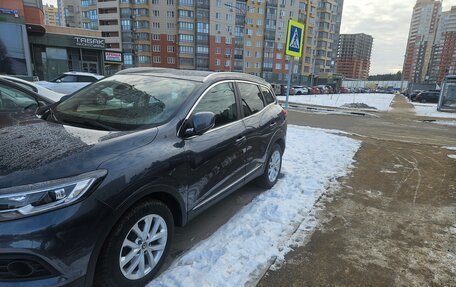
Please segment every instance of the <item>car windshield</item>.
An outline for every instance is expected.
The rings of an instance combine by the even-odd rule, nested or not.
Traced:
[[[115,75],[88,86],[75,93],[69,98],[58,105],[52,110],[54,120],[66,124],[72,124],[100,129],[113,130],[128,130],[157,125],[168,120],[189,96],[198,84],[198,82],[143,75]]]

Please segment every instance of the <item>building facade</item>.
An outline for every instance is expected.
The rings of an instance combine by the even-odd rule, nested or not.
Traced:
[[[65,22],[64,13],[62,7],[64,6],[57,6],[45,4],[43,7],[45,18],[45,23],[46,25],[59,26],[65,26]]]
[[[81,0],[60,0],[58,1],[62,1],[65,20],[65,26],[68,27],[76,28],[80,28],[82,27],[81,16]]]
[[[285,46],[288,20],[292,19],[306,24],[306,32],[303,57],[293,63],[293,81],[308,85],[314,78],[329,79],[335,72],[335,63],[343,0],[236,0],[232,1],[214,0],[125,0],[113,1],[81,0],[81,28],[101,30],[108,49],[123,52],[123,67],[150,66],[219,71],[242,71],[260,76],[272,82],[286,82],[291,60],[285,53]],[[72,0],[63,0],[67,3]]]
[[[338,47],[336,66],[337,73],[341,74],[346,78],[352,79],[367,80],[369,74],[373,41],[373,37],[366,34],[361,33],[357,34],[344,34],[340,35]]]
[[[456,6],[453,6],[449,11],[443,12],[439,19],[439,23],[434,44],[430,68],[430,81],[440,83],[443,81],[446,75],[452,75],[456,74]]]
[[[403,68],[403,74],[404,80],[414,83],[422,83],[430,81],[430,67],[433,51],[433,47],[437,32],[438,24],[438,20],[442,10],[442,5],[441,1],[435,0],[417,0],[413,10],[404,63]]]

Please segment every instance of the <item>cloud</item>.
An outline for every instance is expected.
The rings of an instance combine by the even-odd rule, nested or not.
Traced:
[[[411,18],[413,10],[416,0],[345,0],[342,21],[341,33],[364,33],[374,36],[374,41],[371,62],[370,74],[387,73],[394,73],[402,69]],[[451,6],[456,5],[456,0],[444,0],[443,10],[449,10]]]

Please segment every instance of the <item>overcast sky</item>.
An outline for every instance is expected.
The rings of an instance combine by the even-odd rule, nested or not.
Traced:
[[[344,6],[341,33],[365,33],[374,36],[374,41],[370,74],[387,73],[391,73],[396,72],[402,69],[403,62],[412,12],[416,0],[344,0]],[[449,10],[451,6],[456,6],[456,0],[443,0],[443,11]],[[56,0],[43,0],[44,5],[47,3],[56,5]]]

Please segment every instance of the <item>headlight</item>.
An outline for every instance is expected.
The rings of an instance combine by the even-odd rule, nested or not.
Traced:
[[[47,211],[68,205],[82,198],[87,191],[100,179],[104,177],[108,172],[104,170],[97,170],[97,171],[86,173],[75,177],[67,178],[34,184],[15,187],[10,188],[0,189],[0,221],[15,219],[21,217]]]

